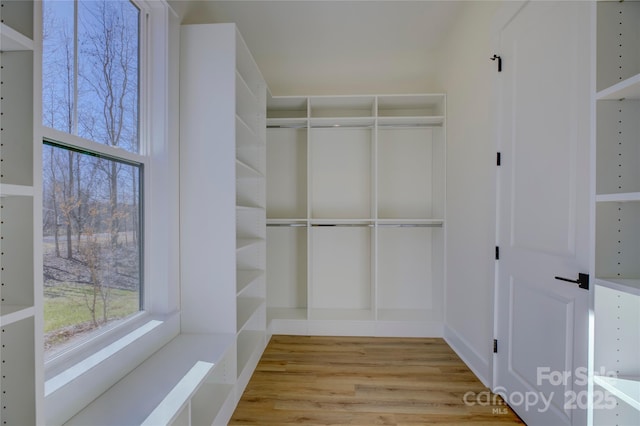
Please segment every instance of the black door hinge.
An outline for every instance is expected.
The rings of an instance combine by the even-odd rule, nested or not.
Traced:
[[[498,62],[498,72],[502,72],[502,60],[500,56],[494,54],[492,58],[491,56],[490,60],[494,61],[497,60]]]
[[[493,341],[493,353],[497,353],[498,351],[498,341],[499,340],[495,339]]]
[[[501,165],[501,153],[499,152],[497,152],[496,161],[496,165],[499,166]]]
[[[500,255],[500,251],[499,246],[496,246],[495,249],[495,260],[499,260]]]

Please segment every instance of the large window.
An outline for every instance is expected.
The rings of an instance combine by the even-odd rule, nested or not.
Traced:
[[[104,0],[76,1],[44,0],[43,5],[43,47],[42,124],[53,131],[46,131],[43,150],[43,241],[45,348],[48,356],[82,339],[143,309],[143,219],[142,210],[144,154],[140,140],[140,10],[130,0]]]

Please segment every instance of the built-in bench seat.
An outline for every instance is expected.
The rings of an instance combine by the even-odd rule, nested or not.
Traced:
[[[159,350],[72,418],[66,425],[112,425],[116,426],[135,425],[157,426],[164,425],[209,425],[226,423],[236,403],[234,386],[235,380],[235,366],[230,364],[235,358],[235,335],[189,334],[180,334]]]

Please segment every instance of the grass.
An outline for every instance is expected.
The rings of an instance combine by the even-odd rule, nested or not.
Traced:
[[[51,332],[75,325],[92,322],[92,317],[87,305],[86,300],[91,298],[92,287],[74,283],[66,282],[45,288],[44,309],[44,333]],[[137,291],[111,289],[108,311],[109,320],[125,317],[139,311],[139,297]],[[102,301],[98,297],[97,306],[97,319],[101,322],[102,314]]]

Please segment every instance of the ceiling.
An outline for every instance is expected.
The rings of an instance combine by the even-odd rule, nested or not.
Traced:
[[[257,0],[211,1],[169,0],[170,5],[183,17],[183,24],[235,22],[248,45],[273,95],[357,94],[368,93],[413,93],[434,91],[436,65],[438,49],[463,5],[464,1],[416,1],[388,0],[365,1],[311,0],[287,1]]]

